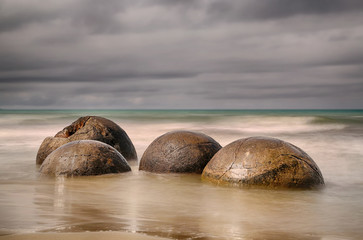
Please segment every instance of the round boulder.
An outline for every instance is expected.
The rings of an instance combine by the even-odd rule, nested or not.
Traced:
[[[206,165],[214,155],[221,147],[214,139],[204,134],[186,131],[173,131],[175,132],[170,132],[163,135],[154,140],[148,147],[144,153],[140,161],[139,170],[160,173],[201,173]]]
[[[43,162],[49,154],[61,146],[70,142],[67,138],[53,137],[46,137],[43,141],[38,151],[36,158],[36,163],[38,164],[42,164]]]
[[[113,173],[119,173],[131,171],[131,168],[125,159],[116,149],[105,143],[93,140],[81,140],[68,143],[58,148],[46,157],[39,170],[41,174],[56,176],[62,175],[67,176],[80,176],[97,175]]]
[[[216,154],[206,166],[202,174],[202,178],[217,183],[225,183],[234,185],[245,186],[285,187],[290,188],[309,188],[317,186],[324,185],[324,179],[318,167],[308,154],[299,148],[287,142],[275,138],[259,137],[252,137],[235,141],[224,147]]]
[[[96,116],[86,116],[78,119],[70,125],[66,127],[61,131],[57,133],[54,137],[48,137],[44,139],[38,151],[36,158],[36,163],[40,165],[49,154],[59,147],[69,142],[80,140],[95,140],[103,142],[112,146],[124,156],[128,160],[137,160],[137,154],[134,146],[126,132],[115,123],[105,118]]]

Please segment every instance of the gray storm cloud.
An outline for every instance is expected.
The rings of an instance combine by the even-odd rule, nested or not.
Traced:
[[[103,1],[91,0],[52,0],[43,2],[32,0],[0,0],[0,108],[304,108],[363,108],[363,82],[363,2],[356,0],[321,0],[315,1],[263,0],[259,1],[165,0],[150,1],[112,0]]]

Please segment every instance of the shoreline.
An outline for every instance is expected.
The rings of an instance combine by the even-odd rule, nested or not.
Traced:
[[[124,232],[112,231],[107,232],[79,232],[73,233],[69,232],[65,233],[18,233],[4,235],[0,235],[0,240],[29,240],[33,239],[42,240],[46,240],[50,239],[57,240],[95,240],[99,239],[116,240],[124,239],[131,240],[168,240],[168,238],[164,238],[155,236],[150,236],[145,234],[137,233]]]

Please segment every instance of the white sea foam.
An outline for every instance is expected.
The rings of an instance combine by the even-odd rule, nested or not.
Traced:
[[[320,131],[337,130],[344,129],[345,125],[343,124],[312,124],[315,117],[258,117],[254,116],[252,117],[244,117],[240,119],[230,121],[224,124],[224,129],[228,130],[232,130],[239,131],[244,133],[259,134],[275,134],[279,133],[283,134],[288,133],[295,133],[295,134]],[[219,127],[215,125],[214,127]]]

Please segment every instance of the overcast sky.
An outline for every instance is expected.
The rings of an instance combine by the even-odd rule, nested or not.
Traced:
[[[0,0],[0,108],[53,109],[65,108],[102,109],[225,109],[306,108],[363,108],[363,0],[158,0]]]

